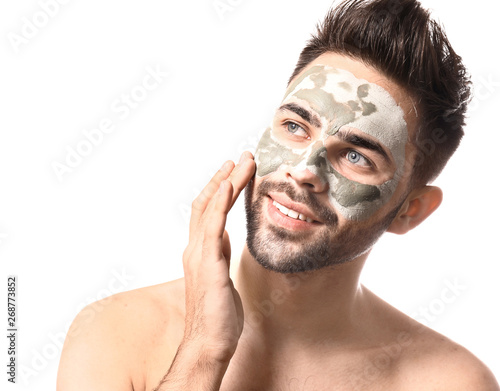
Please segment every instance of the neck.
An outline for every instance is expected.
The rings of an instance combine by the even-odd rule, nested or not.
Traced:
[[[345,339],[350,340],[353,333],[360,329],[361,307],[363,291],[359,283],[360,274],[368,253],[354,260],[331,268],[326,268],[309,272],[290,274],[281,274],[265,269],[254,259],[245,245],[235,279],[235,285],[242,299],[245,315],[245,326],[251,334],[255,333],[264,339],[269,339],[274,343],[291,338],[296,342],[301,341],[309,345],[315,341],[320,342],[328,341],[342,343]]]

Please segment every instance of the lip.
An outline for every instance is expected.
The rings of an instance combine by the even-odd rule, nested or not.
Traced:
[[[301,231],[313,229],[315,227],[320,224],[318,221],[309,222],[298,219],[293,218],[288,216],[284,214],[273,204],[273,200],[274,200],[290,209],[292,209],[307,216],[312,216],[310,212],[304,207],[300,208],[293,208],[291,204],[286,205],[278,200],[270,196],[266,197],[267,203],[266,207],[268,218],[275,224],[280,226],[283,228],[294,231]],[[315,219],[311,217],[313,220]]]
[[[275,201],[289,209],[291,209],[304,215],[312,219],[317,223],[323,223],[308,207],[303,204],[297,203],[289,199],[284,193],[272,192],[268,194],[271,199]]]

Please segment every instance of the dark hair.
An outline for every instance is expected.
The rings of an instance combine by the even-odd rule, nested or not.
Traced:
[[[460,57],[453,50],[443,30],[430,16],[428,11],[422,8],[417,0],[345,0],[337,7],[330,10],[324,20],[301,53],[298,62],[289,82],[311,62],[323,53],[334,52],[352,57],[376,69],[408,92],[412,98],[416,100],[419,123],[419,128],[412,140],[417,149],[417,158],[413,165],[411,186],[422,186],[436,178],[457,148],[464,133],[465,113],[470,96],[470,79]]]

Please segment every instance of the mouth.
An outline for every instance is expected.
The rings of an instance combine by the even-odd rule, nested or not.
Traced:
[[[303,221],[307,221],[309,223],[313,223],[313,219],[307,216],[292,209],[290,209],[278,203],[277,201],[273,200],[273,205],[284,215],[291,218]]]
[[[299,231],[310,230],[323,223],[316,220],[311,212],[309,212],[305,206],[296,204],[295,206],[289,201],[283,200],[278,196],[275,197],[280,198],[281,203],[272,196],[268,195],[267,200],[267,214],[271,222],[283,228],[293,231]]]

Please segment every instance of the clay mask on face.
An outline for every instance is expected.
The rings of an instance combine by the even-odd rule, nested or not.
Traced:
[[[256,149],[255,158],[257,165],[257,176],[264,177],[286,166],[298,169],[307,169],[329,184],[328,192],[330,203],[346,218],[352,220],[363,220],[368,218],[391,198],[404,171],[405,147],[408,138],[407,125],[404,119],[404,113],[387,91],[378,85],[356,77],[348,71],[323,65],[315,65],[301,75],[288,87],[281,106],[288,104],[294,104],[313,112],[321,119],[321,135],[303,149],[294,149],[276,137],[276,130],[272,127],[265,131]],[[396,170],[391,179],[379,185],[363,184],[347,178],[339,173],[328,160],[326,142],[329,137],[334,137],[341,128],[345,126],[356,129],[381,143],[392,155]]]

